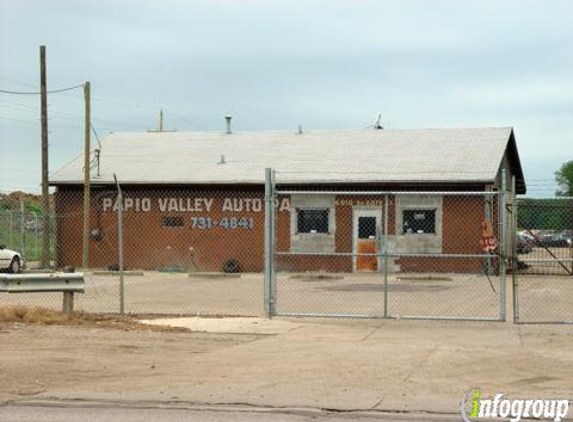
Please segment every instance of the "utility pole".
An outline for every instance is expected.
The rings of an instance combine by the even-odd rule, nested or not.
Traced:
[[[84,87],[85,111],[85,133],[84,156],[84,187],[83,220],[83,252],[82,267],[85,269],[89,267],[89,248],[90,226],[90,169],[91,129],[90,85],[90,82],[85,82]]]
[[[48,178],[48,134],[47,101],[46,66],[46,47],[42,45],[40,48],[40,77],[41,99],[41,145],[42,167],[42,251],[41,264],[42,268],[48,268],[50,264],[50,224],[49,195]]]

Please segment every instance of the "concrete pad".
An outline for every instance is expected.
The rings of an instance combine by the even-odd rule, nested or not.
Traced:
[[[233,273],[213,272],[192,272],[188,273],[189,278],[206,279],[240,279],[242,274],[238,273]]]
[[[92,274],[95,276],[108,276],[119,277],[120,275],[119,271],[94,271]],[[144,272],[142,271],[138,271],[128,270],[123,272],[123,275],[128,277],[131,276],[138,276],[142,277],[144,276]]]
[[[308,281],[319,280],[343,280],[345,276],[338,274],[334,274],[314,273],[306,273],[302,274],[294,274],[288,277],[289,279],[298,280]]]
[[[282,334],[297,328],[302,324],[283,320],[274,320],[259,318],[211,318],[189,317],[187,318],[167,318],[147,320],[139,320],[143,324],[167,326],[181,328],[186,328],[192,331],[215,333],[244,334],[260,334],[269,335]]]

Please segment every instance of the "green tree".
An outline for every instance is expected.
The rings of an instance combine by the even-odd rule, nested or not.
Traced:
[[[555,177],[558,187],[556,194],[558,196],[573,196],[573,159],[564,163],[559,170],[555,173]]]

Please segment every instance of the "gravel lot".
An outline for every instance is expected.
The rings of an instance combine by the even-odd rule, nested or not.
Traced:
[[[243,274],[232,277],[224,277],[211,274],[197,274],[150,272],[146,271],[125,277],[125,307],[127,312],[138,314],[260,316],[264,314],[263,301],[263,274]],[[388,277],[387,315],[398,318],[411,316],[484,318],[495,319],[499,314],[499,277],[470,274],[407,274],[401,273]],[[384,317],[384,281],[381,273],[325,274],[319,277],[278,273],[277,278],[277,311],[281,314],[371,316]],[[533,321],[573,320],[573,277],[528,274],[519,276],[519,313],[522,321]],[[119,280],[117,276],[87,272],[86,277],[86,293],[76,295],[75,310],[114,313],[119,311]],[[4,293],[0,295],[0,304],[17,304],[36,305],[58,309],[61,305],[61,293],[8,294]],[[511,274],[507,275],[507,309],[511,318]]]

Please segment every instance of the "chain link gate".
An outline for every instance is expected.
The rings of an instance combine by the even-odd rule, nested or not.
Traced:
[[[270,273],[267,277],[267,310],[269,315],[382,318],[409,319],[506,320],[505,261],[507,235],[505,196],[496,191],[474,192],[347,190],[341,189],[276,188],[284,174],[278,173],[278,178],[268,170],[267,175],[267,200],[273,213],[266,228],[266,256]],[[496,243],[489,253],[483,251],[484,233]]]
[[[573,324],[573,197],[537,198],[522,197],[513,200],[517,209],[514,219],[515,237],[512,265],[514,292],[514,323],[556,323]]]

